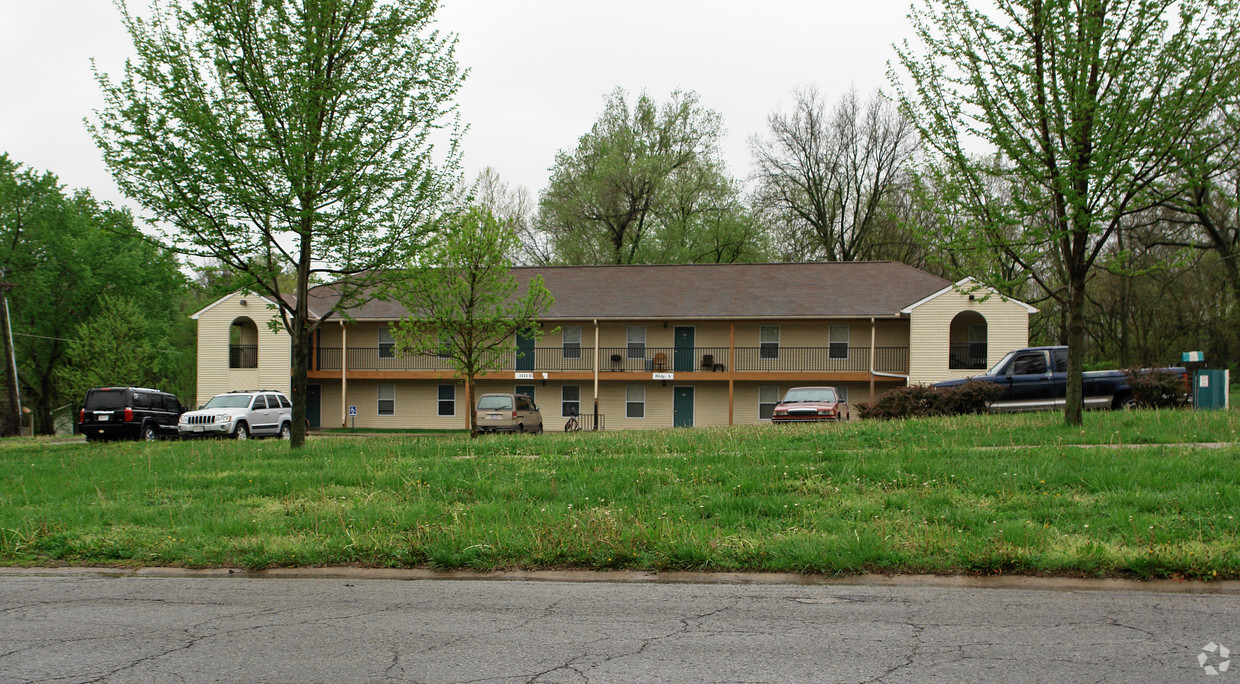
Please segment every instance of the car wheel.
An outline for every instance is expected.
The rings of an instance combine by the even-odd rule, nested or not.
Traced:
[[[516,430],[518,434],[523,434],[525,431],[524,424],[522,423],[518,423],[517,428],[517,430]]]
[[[542,434],[544,430],[543,425],[542,423],[539,423],[536,430],[536,434]]]
[[[1131,410],[1141,408],[1139,403],[1131,393],[1120,395],[1115,398],[1113,406],[1115,410]]]
[[[152,442],[158,440],[158,434],[154,425],[148,423],[143,426],[140,437],[143,441]]]
[[[249,437],[249,433],[248,426],[243,422],[239,422],[235,428],[234,437],[239,441],[247,440]]]
[[[282,440],[291,440],[291,424],[285,423],[281,425],[279,433],[279,438]]]

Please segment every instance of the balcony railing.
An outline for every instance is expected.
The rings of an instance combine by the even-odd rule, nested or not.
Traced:
[[[865,372],[871,369],[869,347],[737,347],[733,361],[728,347],[652,347],[632,343],[625,347],[599,348],[599,369],[600,373],[621,372]],[[497,370],[523,372],[593,372],[593,348],[548,347],[523,350],[507,354]],[[347,350],[347,370],[352,371],[451,371],[452,367],[448,359],[432,355],[400,355],[376,348],[352,348]],[[908,372],[908,347],[879,347],[874,349],[874,371],[902,373]],[[341,348],[318,348],[316,369],[326,371],[341,371],[342,353]]]
[[[949,369],[958,369],[983,370],[987,368],[987,342],[979,343],[953,343],[949,345]]]
[[[258,367],[258,345],[230,345],[229,350],[229,367],[233,369],[250,369]]]
[[[737,370],[751,372],[758,371],[781,372],[865,372],[871,369],[869,347],[781,347],[777,349],[763,348],[737,348]],[[874,351],[874,371],[901,373],[908,371],[908,349],[904,347],[876,347]]]

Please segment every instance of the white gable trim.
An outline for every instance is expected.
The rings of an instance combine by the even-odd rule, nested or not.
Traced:
[[[227,301],[239,296],[246,296],[253,297],[271,306],[276,306],[275,302],[263,296],[255,295],[245,291],[236,291],[221,298],[212,303],[190,316],[190,320],[198,320],[200,316],[208,312]]]
[[[977,281],[971,277],[966,277],[948,287],[928,296],[901,310],[902,314],[910,314],[915,309],[947,293],[958,291],[966,287],[971,287],[985,290],[989,293],[1000,297],[1005,301],[1010,301],[1024,308],[1030,314],[1037,313],[1038,309],[1026,303],[1004,296],[993,289]]]

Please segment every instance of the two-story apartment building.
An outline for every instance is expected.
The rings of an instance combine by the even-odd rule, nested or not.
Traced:
[[[517,350],[503,368],[478,379],[477,392],[522,392],[535,397],[550,431],[560,429],[568,416],[578,411],[590,426],[597,407],[601,426],[608,430],[764,423],[782,394],[792,386],[823,384],[837,386],[852,403],[869,400],[890,387],[978,374],[1010,349],[1027,345],[1030,308],[969,279],[953,283],[893,261],[845,263],[539,267],[513,269],[520,284],[539,274],[556,300],[540,323],[542,338],[518,337]],[[375,301],[348,311],[350,321],[329,317],[314,338],[307,402],[311,426],[464,429],[472,401],[443,358],[398,354],[389,326],[407,313],[392,302]],[[223,391],[261,388],[287,391],[291,382],[288,334],[272,331],[267,322],[278,315],[269,301],[240,291],[224,297],[192,316],[198,323],[198,403]],[[319,288],[309,304],[313,316],[326,316],[331,288]]]

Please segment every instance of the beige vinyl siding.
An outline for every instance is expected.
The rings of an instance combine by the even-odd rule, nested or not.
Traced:
[[[646,347],[670,348],[675,346],[674,332],[676,327],[693,327],[695,331],[694,347],[728,347],[731,329],[728,323],[705,321],[667,321],[667,328],[662,320],[634,320],[636,321],[608,322],[600,324],[600,348],[622,348],[626,346],[628,325],[646,326]],[[593,324],[583,325],[583,348],[593,347]]]
[[[254,295],[234,293],[223,298],[214,306],[199,315],[197,322],[198,337],[197,386],[196,404],[201,405],[217,394],[238,390],[266,389],[288,393],[291,385],[291,356],[288,336],[281,325],[274,333],[267,324],[271,319],[279,323],[279,313],[269,308],[265,301]],[[243,316],[252,320],[257,328],[258,369],[229,369],[229,329],[234,320]],[[246,305],[239,304],[244,298]]]
[[[322,405],[323,427],[337,427],[343,410],[347,413],[347,406],[357,406],[356,420],[349,419],[349,426],[380,429],[466,429],[468,417],[464,385],[451,382],[383,380],[349,380],[346,401],[342,404],[340,400],[340,384],[335,382],[323,382]],[[456,393],[455,416],[438,416],[438,388],[439,384],[454,384]],[[378,388],[381,383],[395,385],[394,415],[378,415]]]
[[[910,318],[910,336],[915,342],[910,352],[910,384],[922,384],[982,374],[984,370],[974,369],[949,370],[950,325],[955,316],[964,311],[975,311],[987,321],[987,367],[994,364],[1012,349],[1028,346],[1028,311],[1023,305],[986,290],[976,292],[974,301],[969,301],[968,294],[952,290],[913,309]]]

